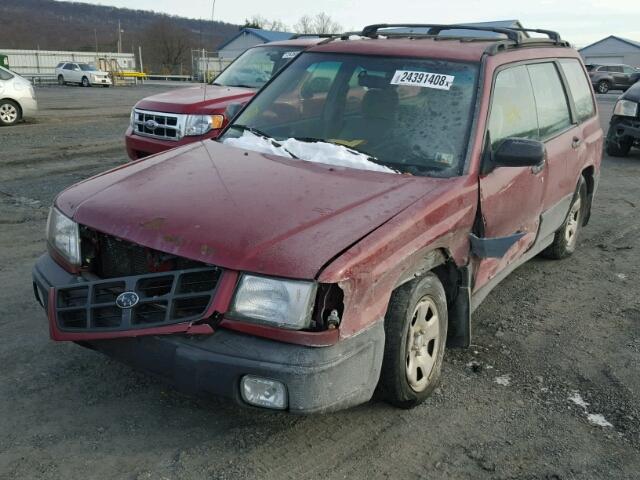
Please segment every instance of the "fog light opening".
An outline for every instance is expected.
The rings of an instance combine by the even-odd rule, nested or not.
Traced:
[[[274,380],[259,377],[251,375],[246,375],[242,378],[240,387],[243,400],[250,405],[266,408],[284,410],[287,406],[287,394],[285,385],[281,382]]]

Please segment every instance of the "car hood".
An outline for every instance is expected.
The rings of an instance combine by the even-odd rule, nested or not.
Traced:
[[[214,110],[225,109],[230,103],[245,103],[255,94],[256,90],[250,88],[230,87],[210,85],[199,85],[194,87],[175,89],[170,91],[145,98],[136,104],[136,108],[155,111],[171,113],[207,113]]]
[[[108,234],[161,251],[237,270],[296,278],[313,279],[328,262],[422,196],[442,185],[445,180],[343,168],[246,151],[210,141],[204,141],[175,149],[153,157],[121,167],[73,186],[60,194],[56,201],[58,208],[79,223]]]
[[[627,90],[620,98],[640,103],[640,81],[638,81]]]

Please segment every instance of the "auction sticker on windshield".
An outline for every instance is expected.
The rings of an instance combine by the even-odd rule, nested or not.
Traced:
[[[394,85],[415,86],[445,90],[449,90],[456,76],[449,75],[417,71],[397,70],[394,75],[390,83]]]
[[[293,58],[300,52],[294,51],[288,51],[290,52],[285,52],[282,56],[283,59],[288,59]]]

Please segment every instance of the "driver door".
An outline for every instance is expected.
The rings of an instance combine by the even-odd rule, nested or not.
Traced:
[[[478,232],[478,237],[472,239],[477,262],[475,270],[474,293],[484,286],[511,263],[521,257],[533,244],[537,235],[542,210],[547,169],[545,164],[543,167],[499,167],[481,175],[479,181],[481,218],[482,224]],[[526,64],[503,69],[496,75],[487,130],[490,140],[485,148],[494,152],[505,138],[539,139],[539,130],[534,93]]]

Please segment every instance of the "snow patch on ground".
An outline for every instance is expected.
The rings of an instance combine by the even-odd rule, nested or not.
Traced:
[[[510,375],[506,374],[495,378],[494,381],[498,384],[504,386],[509,386],[510,384]]]
[[[569,400],[583,409],[587,417],[587,419],[591,424],[602,427],[608,427],[613,428],[613,425],[609,422],[606,419],[602,414],[597,414],[589,413],[587,410],[589,403],[584,400],[581,396],[579,392],[575,391],[568,398]]]
[[[572,393],[572,394],[568,399],[577,405],[581,407],[586,410],[586,409],[589,404],[583,399],[579,393],[579,392],[576,391]]]
[[[248,131],[244,131],[242,137],[225,139],[223,143],[230,146],[266,154],[271,154],[291,158],[297,157],[302,160],[336,166],[390,173],[398,173],[397,171],[369,160],[369,156],[343,146],[330,143],[312,142],[304,142],[291,138],[281,141],[275,141],[259,136]]]
[[[603,415],[599,414],[588,414],[587,416],[587,420],[591,423],[598,426],[603,427],[614,427],[611,423],[607,421]]]

